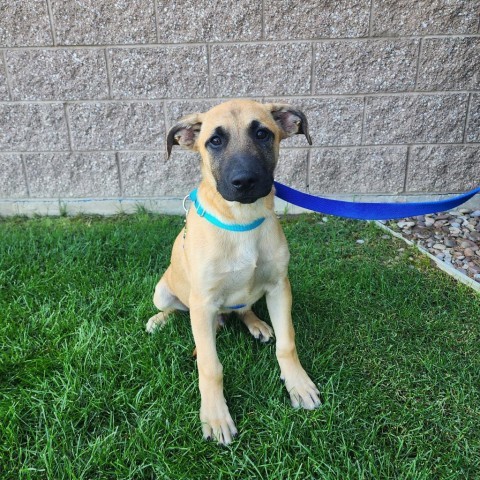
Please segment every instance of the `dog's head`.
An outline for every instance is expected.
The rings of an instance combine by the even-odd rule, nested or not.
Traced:
[[[167,155],[170,156],[173,145],[177,144],[200,152],[202,159],[202,171],[205,179],[213,183],[224,199],[244,203],[252,203],[270,193],[273,185],[273,174],[277,163],[280,141],[295,134],[304,134],[311,145],[307,119],[302,112],[288,105],[282,104],[263,104],[248,100],[234,100],[218,105],[204,113],[195,113],[182,118],[170,130],[167,136]]]

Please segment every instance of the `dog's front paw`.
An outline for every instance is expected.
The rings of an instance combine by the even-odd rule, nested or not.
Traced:
[[[233,439],[237,434],[237,430],[234,422],[230,415],[228,408],[224,399],[219,400],[221,401],[211,402],[202,402],[200,413],[200,417],[202,424],[203,437],[207,440],[214,439],[220,444],[227,445],[231,443]]]
[[[253,337],[263,343],[267,343],[273,339],[273,329],[269,325],[259,319],[257,323],[253,325],[249,325],[248,328]]]
[[[285,377],[281,376],[290,395],[291,403],[294,408],[303,408],[308,410],[312,410],[317,408],[321,405],[320,394],[319,390],[303,369],[296,374]]]
[[[167,318],[167,314],[163,312],[160,312],[155,315],[151,317],[148,321],[146,325],[146,332],[149,333],[153,333],[156,329],[160,329],[161,328],[166,324]]]
[[[274,335],[273,329],[266,323],[258,318],[252,311],[249,311],[240,317],[247,327],[252,336],[263,343],[266,343],[273,339]]]

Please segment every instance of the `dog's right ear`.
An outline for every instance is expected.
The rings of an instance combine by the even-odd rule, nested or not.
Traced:
[[[200,113],[194,113],[181,118],[176,125],[173,126],[169,131],[167,135],[167,159],[170,157],[173,145],[178,145],[186,147],[193,150],[197,150],[196,141],[201,127],[202,121]]]
[[[303,112],[287,104],[265,104],[265,107],[270,110],[272,116],[277,124],[280,128],[282,133],[282,139],[287,138],[295,134],[304,134],[309,144],[312,145],[312,141],[309,132],[307,118]]]

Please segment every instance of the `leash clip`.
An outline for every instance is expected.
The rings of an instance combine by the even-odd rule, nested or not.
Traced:
[[[186,204],[187,200],[191,200],[193,203],[196,209],[197,213],[200,217],[204,217],[206,213],[206,209],[200,205],[196,197],[196,195],[192,200],[191,194],[189,194],[184,197],[182,205],[186,215],[187,213],[188,215],[189,208],[186,207]]]
[[[189,201],[189,195],[186,195],[183,200],[182,205],[183,208],[185,212],[185,214],[187,214],[189,210],[190,209],[186,207],[186,203],[188,199]]]

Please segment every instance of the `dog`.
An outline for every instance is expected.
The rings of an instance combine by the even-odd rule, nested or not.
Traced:
[[[202,178],[187,215],[185,227],[175,240],[170,264],[156,286],[153,301],[160,312],[149,319],[146,328],[149,333],[165,323],[169,314],[175,310],[189,311],[196,350],[201,400],[200,416],[204,439],[216,439],[221,444],[229,444],[238,432],[228,409],[223,391],[223,368],[216,352],[216,331],[219,315],[236,312],[254,337],[266,343],[275,336],[277,361],[293,407],[316,409],[320,404],[319,391],[305,371],[298,358],[291,315],[292,297],[287,273],[289,254],[287,242],[274,210],[274,172],[278,158],[280,141],[295,134],[304,134],[311,146],[307,120],[302,112],[289,105],[270,103],[266,104],[244,99],[225,102],[204,113],[196,113],[183,117],[169,131],[167,137],[167,159],[171,153],[173,145],[179,145],[200,153]],[[264,295],[273,329],[254,314],[251,306]]]

